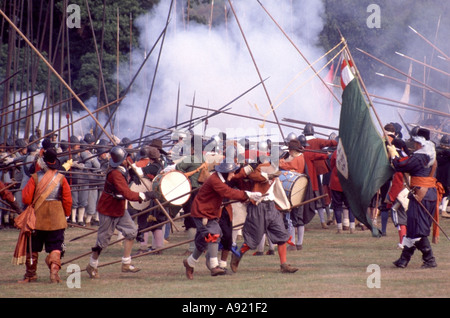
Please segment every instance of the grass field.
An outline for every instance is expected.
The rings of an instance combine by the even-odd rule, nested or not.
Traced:
[[[441,232],[440,244],[431,244],[439,267],[431,269],[421,269],[421,253],[417,250],[406,270],[395,268],[392,262],[399,257],[401,251],[397,248],[398,238],[397,231],[389,219],[387,237],[373,238],[369,231],[358,230],[351,235],[348,231],[338,235],[333,225],[327,230],[321,230],[317,215],[306,228],[303,251],[288,251],[288,262],[300,268],[295,274],[282,274],[279,270],[279,260],[277,255],[252,256],[253,251],[247,252],[241,262],[237,273],[230,275],[211,277],[202,257],[194,272],[194,281],[187,280],[182,262],[187,245],[182,245],[165,250],[161,255],[149,255],[134,259],[134,264],[142,270],[133,274],[120,272],[120,262],[100,268],[101,279],[91,280],[84,270],[89,260],[89,256],[73,261],[82,270],[78,286],[71,288],[67,281],[71,274],[67,272],[68,265],[64,265],[60,272],[63,283],[50,285],[48,269],[44,262],[45,254],[41,252],[38,264],[38,281],[31,284],[18,284],[25,271],[25,266],[12,266],[11,261],[19,230],[5,229],[0,231],[0,297],[5,298],[198,298],[406,298],[447,298],[450,291],[450,256],[449,252],[450,242]],[[69,240],[85,233],[85,229],[69,228],[66,232],[67,250],[63,262],[90,251],[95,242],[96,235],[91,235],[73,242]],[[121,260],[122,247],[116,243],[101,254],[100,264]],[[174,231],[169,238],[169,245],[187,240],[187,233]],[[445,233],[450,233],[450,219],[441,218],[441,225]],[[178,228],[182,229],[182,223],[177,223]],[[134,251],[139,247],[136,242]],[[380,271],[373,271],[372,266]]]

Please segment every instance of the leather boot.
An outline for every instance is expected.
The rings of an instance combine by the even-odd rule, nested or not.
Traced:
[[[37,280],[37,274],[36,274],[38,259],[38,252],[32,252],[31,256],[31,258],[29,254],[27,254],[26,263],[25,262],[26,268],[26,272],[24,276],[24,280],[18,281],[18,283],[28,283],[33,282]]]
[[[416,247],[415,246],[409,247],[407,247],[405,246],[402,251],[402,253],[399,259],[392,263],[397,267],[402,268],[406,268],[414,252]]]
[[[427,237],[423,237],[416,245],[418,249],[422,252],[422,257],[423,263],[421,267],[422,268],[430,268],[437,267],[437,263],[436,263],[430,243]]]
[[[61,251],[57,250],[53,250],[46,258],[45,261],[50,271],[50,279],[51,283],[60,283],[61,281],[60,277],[59,276],[59,271],[61,267]]]

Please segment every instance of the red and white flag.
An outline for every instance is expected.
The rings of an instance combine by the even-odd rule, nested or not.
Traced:
[[[345,56],[343,60],[343,62],[341,66],[341,81],[340,79],[342,89],[344,90],[347,85],[355,78],[354,71],[354,67],[352,61]]]

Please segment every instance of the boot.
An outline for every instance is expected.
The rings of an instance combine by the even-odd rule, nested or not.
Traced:
[[[38,259],[38,252],[32,252],[31,257],[27,253],[26,264],[26,272],[24,276],[24,280],[18,281],[18,283],[28,283],[33,282],[37,280],[37,274],[36,274]]]
[[[405,246],[402,251],[402,253],[399,259],[392,263],[397,267],[402,268],[406,268],[414,252],[416,247],[415,246],[409,247]]]
[[[237,271],[238,266],[241,259],[242,258],[236,255],[237,254],[232,253],[232,256],[230,266],[233,272],[236,273]]]
[[[284,273],[294,273],[299,270],[298,269],[298,268],[293,267],[290,265],[286,263],[284,263],[280,265],[281,272]]]
[[[188,260],[186,259],[185,259],[183,260],[183,264],[186,270],[186,277],[190,280],[194,279],[193,278],[194,270],[195,269],[188,264]]]
[[[430,243],[427,237],[423,237],[416,245],[418,249],[422,252],[422,257],[423,263],[421,267],[422,268],[432,268],[437,267],[437,263],[436,263]]]
[[[50,279],[51,283],[60,283],[61,281],[60,277],[59,276],[59,271],[61,267],[61,251],[57,250],[53,250],[46,258],[45,261],[50,271]]]
[[[77,222],[78,220],[77,224],[81,226],[85,226],[84,218],[85,212],[85,207],[79,207],[78,209]]]

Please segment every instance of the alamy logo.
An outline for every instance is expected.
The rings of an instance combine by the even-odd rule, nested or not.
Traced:
[[[368,28],[381,28],[381,10],[379,5],[375,4],[370,4],[367,8],[367,12],[372,14],[368,15],[370,16],[366,19],[366,24]]]
[[[66,11],[68,15],[66,20],[66,24],[68,28],[81,28],[81,21],[80,6],[75,4],[71,4],[67,6]]]
[[[375,264],[371,264],[367,267],[366,272],[368,273],[372,273],[368,276],[366,284],[367,283],[367,288],[381,288],[381,270],[379,265]]]

